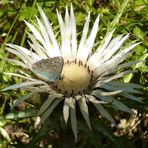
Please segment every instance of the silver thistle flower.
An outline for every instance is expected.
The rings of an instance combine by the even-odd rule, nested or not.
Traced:
[[[107,34],[102,45],[100,45],[93,53],[95,39],[97,34],[99,21],[99,15],[96,19],[90,33],[89,32],[90,12],[86,19],[79,44],[77,42],[76,23],[72,5],[71,5],[70,12],[66,6],[65,19],[63,19],[61,15],[57,10],[57,15],[60,28],[61,38],[61,43],[58,43],[51,25],[41,8],[38,8],[42,19],[36,18],[38,26],[37,28],[30,23],[25,21],[26,24],[32,33],[28,33],[29,39],[31,40],[29,49],[16,45],[11,44],[7,44],[7,50],[12,53],[18,56],[21,60],[9,59],[11,61],[20,66],[33,72],[38,77],[36,78],[32,75],[24,74],[26,75],[21,75],[13,73],[8,74],[21,77],[27,80],[27,81],[20,84],[14,84],[2,90],[6,90],[22,88],[31,92],[25,97],[17,101],[17,103],[30,97],[31,95],[43,92],[49,93],[48,99],[44,102],[39,111],[38,115],[41,116],[41,123],[43,123],[50,115],[58,104],[62,101],[64,101],[63,110],[63,116],[66,123],[68,122],[69,116],[71,121],[72,129],[76,139],[77,139],[77,126],[76,107],[76,103],[78,104],[81,112],[89,128],[91,129],[91,125],[89,116],[88,105],[89,101],[100,113],[100,114],[113,124],[115,124],[114,120],[108,112],[103,106],[104,102],[106,104],[110,103],[113,108],[126,112],[133,113],[133,111],[120,101],[120,97],[125,97],[131,100],[140,101],[136,96],[132,95],[140,92],[134,89],[142,87],[136,84],[117,82],[116,79],[120,78],[127,74],[131,73],[131,71],[123,71],[119,73],[115,73],[119,70],[123,70],[125,67],[129,67],[137,62],[123,63],[128,56],[132,54],[132,49],[140,43],[133,42],[123,47],[123,43],[128,39],[129,35],[120,35],[112,39],[113,30]],[[60,77],[62,78],[52,82],[47,79],[43,79],[39,75],[38,71],[34,70],[33,65],[45,59],[55,58],[56,57],[61,57],[65,63],[61,67]]]

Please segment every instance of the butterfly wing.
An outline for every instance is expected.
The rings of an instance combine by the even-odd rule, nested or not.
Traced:
[[[64,62],[62,57],[53,57],[55,58],[43,59],[37,62],[32,65],[32,69],[37,75],[38,76],[42,79],[53,82],[57,80],[59,80],[60,76],[61,73],[63,68]]]

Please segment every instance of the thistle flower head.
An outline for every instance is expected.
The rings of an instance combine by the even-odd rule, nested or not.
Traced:
[[[136,63],[137,62],[123,63],[130,54],[134,51],[131,50],[139,44],[139,43],[132,42],[125,46],[124,43],[128,38],[130,34],[124,35],[120,35],[114,38],[112,37],[115,30],[113,30],[106,35],[102,44],[97,47],[94,46],[99,24],[99,15],[96,19],[90,31],[89,32],[90,13],[87,15],[82,32],[80,41],[77,41],[76,22],[72,7],[71,5],[70,12],[66,6],[65,16],[64,20],[57,10],[57,16],[60,29],[61,40],[57,41],[55,34],[49,21],[41,8],[39,10],[41,18],[36,17],[38,27],[36,28],[32,23],[24,21],[32,33],[28,33],[30,49],[25,48],[17,45],[7,44],[7,50],[12,53],[18,56],[21,60],[9,59],[9,60],[22,67],[29,70],[37,76],[31,74],[22,75],[10,73],[12,75],[19,76],[27,80],[27,81],[7,87],[4,90],[23,88],[31,92],[29,94],[24,100],[37,93],[45,92],[49,94],[48,99],[44,102],[39,111],[38,115],[41,116],[41,123],[48,119],[48,118],[58,104],[62,101],[64,102],[63,107],[63,116],[66,123],[67,123],[70,116],[72,129],[77,140],[77,128],[76,105],[77,103],[86,123],[91,130],[91,125],[88,108],[90,102],[99,113],[113,124],[116,124],[108,111],[104,108],[104,104],[110,104],[110,106],[116,109],[131,113],[133,111],[120,101],[120,98],[124,97],[136,101],[141,101],[133,95],[139,92],[135,89],[142,87],[136,84],[120,82],[116,80],[127,74],[131,73],[131,71],[124,71],[124,69]]]

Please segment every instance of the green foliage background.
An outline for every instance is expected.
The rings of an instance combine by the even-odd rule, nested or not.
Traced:
[[[7,62],[6,58],[18,58],[13,56],[5,50],[5,43],[12,43],[23,46],[27,48],[28,46],[26,33],[27,29],[25,25],[24,20],[34,23],[35,19],[35,15],[39,16],[37,5],[41,6],[51,22],[53,22],[55,31],[58,27],[58,24],[56,14],[57,9],[64,14],[65,6],[66,5],[70,6],[71,2],[73,5],[77,23],[77,28],[78,32],[81,32],[84,22],[84,20],[89,10],[91,13],[91,22],[93,25],[93,22],[98,15],[101,14],[100,21],[99,32],[96,40],[98,41],[102,39],[110,24],[120,9],[121,0],[76,0],[70,1],[64,0],[1,0],[0,3],[0,83],[1,89],[9,85],[21,82],[22,81],[20,78],[12,77],[3,74],[3,72],[21,72],[20,68]],[[132,69],[136,70],[136,73],[125,76],[123,80],[126,82],[130,81],[144,86],[143,93],[141,96],[144,104],[125,102],[130,105],[130,107],[137,110],[140,123],[136,130],[140,131],[134,135],[130,137],[128,133],[119,134],[116,138],[112,140],[113,137],[110,137],[110,132],[101,125],[102,129],[100,130],[100,134],[96,133],[94,137],[87,143],[92,143],[97,147],[112,147],[117,146],[116,142],[124,144],[125,141],[131,147],[137,147],[141,145],[144,147],[147,147],[148,141],[148,105],[148,87],[148,69],[147,65],[148,49],[148,4],[147,0],[129,0],[127,7],[120,19],[119,24],[116,25],[116,31],[114,35],[115,36],[118,34],[125,34],[130,33],[130,37],[129,41],[137,40],[142,43],[139,46],[135,48],[135,53],[127,60],[143,60],[145,61],[132,67]],[[25,119],[23,115],[20,115],[21,118],[17,118],[19,114],[23,109],[19,113],[12,107],[13,101],[23,96],[27,92],[16,90],[15,91],[11,91],[0,94],[0,147],[4,148],[9,146],[15,143],[15,147],[19,147],[22,142],[25,146],[26,140],[23,142],[18,138],[9,137],[9,133],[5,135],[1,133],[6,129],[7,125],[12,125],[16,127],[23,127],[22,131],[27,130],[28,134],[34,138],[33,125],[34,120],[29,118]],[[87,138],[93,136],[83,127],[85,132],[82,131],[81,136],[85,136],[87,132],[89,136],[79,143],[73,145],[76,147],[86,147]],[[29,112],[28,116],[35,116],[35,111],[28,102],[26,109],[30,109],[25,112],[25,118]],[[59,147],[65,143],[64,139],[57,139]],[[111,133],[119,132],[119,128],[115,129],[111,129]],[[15,121],[14,117],[7,117],[12,113],[17,116]],[[123,118],[122,114],[118,114],[119,121]],[[35,104],[40,103],[35,100]],[[52,139],[50,142],[53,143]],[[100,138],[98,142],[98,137]],[[146,129],[145,123],[147,127]]]

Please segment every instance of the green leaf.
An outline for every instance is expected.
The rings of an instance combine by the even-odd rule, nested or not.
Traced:
[[[16,120],[24,118],[32,117],[36,116],[37,111],[34,109],[25,109],[27,110],[17,112],[13,112],[5,115],[6,116],[0,116],[0,120],[5,120],[3,119],[8,120]]]
[[[41,117],[41,123],[42,125],[45,121],[51,114],[55,108],[62,100],[63,99],[56,99],[51,105],[44,113]]]
[[[136,25],[133,31],[133,34],[139,38],[140,40],[144,40],[145,36],[146,36],[146,32],[144,32],[138,27]]]
[[[139,99],[141,98],[139,98],[127,93],[122,93],[119,95],[126,97],[124,98],[129,98],[131,100],[137,101],[141,103],[143,102]]]
[[[115,99],[113,99],[112,104],[113,105],[119,110],[122,111],[127,112],[133,114],[134,114],[134,112],[124,104],[121,102]]]
[[[97,104],[93,103],[93,104],[103,117],[104,117],[108,120],[114,125],[115,125],[115,121],[114,120],[111,116],[107,111],[105,108],[104,110],[104,108],[101,104]]]
[[[103,124],[98,120],[96,120],[92,122],[92,124],[95,130],[96,130],[103,133],[105,136],[117,145],[121,147],[122,146],[118,143],[117,139],[108,128],[103,125],[104,123]]]
[[[30,19],[30,15],[35,16],[33,15],[37,14],[37,9],[32,7],[26,7],[26,6],[20,10],[19,21],[21,21],[25,19],[26,20]]]
[[[46,109],[47,109],[56,98],[55,96],[51,95],[49,95],[48,98],[43,104],[40,109],[38,113],[39,116],[44,113]]]
[[[15,102],[14,106],[16,106],[20,103],[26,100],[33,95],[37,93],[35,92],[30,92],[29,94],[23,97],[22,97]]]

